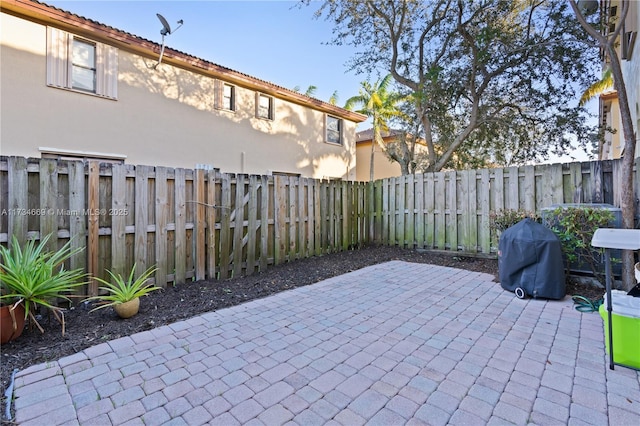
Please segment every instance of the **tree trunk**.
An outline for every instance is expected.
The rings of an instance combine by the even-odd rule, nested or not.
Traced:
[[[607,36],[601,34],[585,20],[577,5],[576,0],[571,0],[570,4],[581,26],[594,38],[609,57],[615,88],[617,92],[625,145],[622,159],[621,176],[621,196],[620,205],[622,212],[623,229],[635,229],[635,202],[633,180],[633,171],[636,141],[633,129],[628,99],[620,60],[615,49],[615,42],[619,36],[626,36],[621,32],[622,26],[617,24],[614,33]],[[629,289],[635,285],[634,262],[634,256],[633,251],[624,250],[622,254],[622,276],[623,288]],[[629,9],[629,1],[621,1],[622,11],[619,15],[619,22],[625,22]]]
[[[635,156],[635,145],[636,145],[628,99],[624,80],[619,58],[615,49],[612,45],[607,45],[607,52],[611,60],[611,66],[614,82],[614,86],[617,92],[619,107],[623,130],[623,134],[625,145],[622,159],[621,176],[622,189],[621,198],[621,204],[623,228],[628,229],[635,229],[635,213],[634,176],[633,172]],[[634,269],[634,252],[629,250],[622,251],[622,281],[624,289],[629,290],[636,284]]]
[[[376,142],[372,139],[371,144],[370,166],[370,181],[372,182],[374,179],[374,155]],[[375,134],[374,137],[375,139]]]

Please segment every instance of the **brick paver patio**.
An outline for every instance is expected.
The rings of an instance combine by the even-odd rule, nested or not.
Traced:
[[[562,301],[519,300],[492,281],[492,276],[458,269],[394,261],[360,270],[311,285],[94,346],[74,355],[18,372],[15,385],[16,420],[19,425],[193,425],[208,424],[289,425],[502,424],[640,425],[640,372],[619,366],[609,371],[604,351],[602,318],[596,313],[578,313],[568,298]]]

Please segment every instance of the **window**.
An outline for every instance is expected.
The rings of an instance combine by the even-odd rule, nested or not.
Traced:
[[[74,38],[72,41],[72,65],[71,80],[73,89],[83,90],[94,93],[96,92],[96,49],[95,44],[79,39]]]
[[[97,95],[112,99],[117,99],[118,62],[118,50],[114,47],[91,41],[52,27],[47,27],[47,86],[66,89]]]
[[[222,108],[226,110],[235,111],[235,87],[229,84],[223,84],[222,102]]]
[[[327,115],[326,118],[326,133],[325,138],[326,142],[337,144],[342,144],[342,137],[341,139],[342,131],[342,120],[333,116]]]
[[[258,93],[256,96],[256,117],[264,119],[272,120],[274,119],[273,102],[273,98],[269,96],[262,94]]]
[[[214,85],[215,90],[215,94],[214,105],[216,109],[220,109],[230,111],[236,111],[236,87],[221,80],[215,80]]]

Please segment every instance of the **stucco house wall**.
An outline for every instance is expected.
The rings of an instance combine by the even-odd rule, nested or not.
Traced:
[[[378,145],[374,146],[374,180],[400,176],[402,174],[399,163],[390,161]],[[372,140],[357,142],[356,151],[356,181],[370,181],[371,146]]]
[[[640,30],[640,2],[631,0],[629,4],[629,10],[624,24],[626,33],[635,32],[635,42],[629,56],[625,59],[622,54],[622,42],[617,47],[617,51],[620,58],[632,120],[636,137],[638,137],[640,129],[640,41],[637,34]],[[622,124],[619,104],[615,90],[600,95],[600,123],[615,129],[615,133],[606,132],[600,148],[599,159],[620,159],[624,152],[625,141],[622,132]],[[619,11],[622,6],[620,0],[602,1],[600,5],[610,10],[615,7]],[[640,149],[636,148],[635,156],[640,158]],[[615,18],[611,18],[613,22],[617,22]],[[609,65],[605,63],[603,68]]]
[[[13,0],[3,1],[0,22],[0,154],[33,157],[68,153],[81,156],[123,160],[127,163],[190,168],[203,165],[219,168],[224,172],[259,174],[278,172],[299,174],[306,177],[356,179],[355,128],[365,117],[244,74],[168,49],[161,64],[154,70],[159,46],[151,42],[39,3],[31,4]],[[47,26],[60,28],[72,34],[117,48],[117,100],[47,85]],[[235,112],[216,107],[216,84],[231,83],[235,89]],[[273,119],[256,118],[256,92],[269,96],[273,103]],[[341,121],[341,144],[328,142],[325,130],[327,115]]]

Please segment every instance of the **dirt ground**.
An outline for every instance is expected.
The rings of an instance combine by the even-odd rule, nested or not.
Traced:
[[[142,299],[139,314],[127,320],[119,319],[111,308],[90,312],[91,306],[81,305],[64,312],[66,331],[62,337],[60,325],[53,316],[45,314],[39,321],[46,331],[42,335],[36,328],[27,326],[19,338],[1,347],[2,414],[4,419],[4,391],[9,385],[13,369],[22,370],[29,366],[67,356],[99,343],[171,323],[207,312],[239,304],[285,290],[310,284],[368,266],[392,260],[397,260],[446,266],[493,274],[498,285],[498,261],[494,259],[464,257],[447,254],[380,246],[342,252],[298,260],[272,267],[263,273],[221,281],[206,281],[190,282],[154,292]],[[603,290],[570,282],[567,286],[567,295],[577,294],[593,299],[601,297]]]

